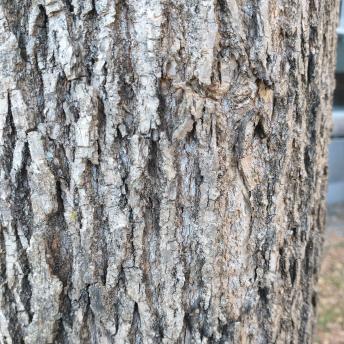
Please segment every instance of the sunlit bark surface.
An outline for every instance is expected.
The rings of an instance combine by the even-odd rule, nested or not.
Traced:
[[[0,344],[74,343],[312,343],[313,322],[317,296],[315,291],[324,225],[324,199],[327,175],[326,159],[329,134],[334,73],[337,7],[335,0],[0,0]]]

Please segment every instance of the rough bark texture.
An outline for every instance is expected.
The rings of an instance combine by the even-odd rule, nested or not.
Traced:
[[[316,296],[315,290],[324,225],[324,199],[327,173],[326,160],[333,86],[335,36],[337,0],[0,0],[0,222],[0,343],[311,343]]]

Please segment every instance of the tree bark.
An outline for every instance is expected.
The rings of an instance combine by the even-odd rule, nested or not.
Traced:
[[[335,57],[337,0],[327,0],[0,0],[0,221],[0,343],[311,343],[316,305],[316,285],[324,226],[327,167],[326,159],[330,125]]]

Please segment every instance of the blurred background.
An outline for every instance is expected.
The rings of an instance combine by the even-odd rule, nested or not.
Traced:
[[[344,0],[341,0],[341,4],[339,25],[337,30],[338,36],[337,55],[336,78],[336,89],[334,97],[333,120],[333,129],[329,151],[329,169],[328,204],[327,229],[323,254],[323,259],[319,283],[319,298],[317,342],[323,344],[344,344]]]

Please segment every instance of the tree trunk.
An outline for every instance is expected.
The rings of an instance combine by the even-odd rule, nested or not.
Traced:
[[[327,169],[326,160],[330,124],[335,56],[337,5],[336,0],[17,0],[0,0],[0,222],[0,343],[312,343],[316,301],[315,285],[318,272],[324,226]]]

